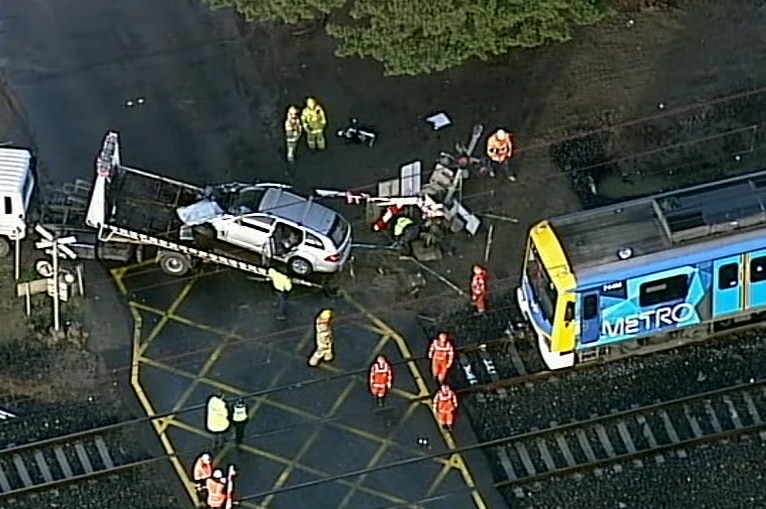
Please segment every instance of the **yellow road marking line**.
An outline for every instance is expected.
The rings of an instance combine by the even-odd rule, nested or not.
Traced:
[[[372,457],[367,464],[365,468],[373,468],[379,463],[386,451],[388,451],[393,435],[401,429],[403,425],[420,405],[416,402],[411,402],[407,410],[401,420],[397,424],[386,436],[386,442],[380,445]],[[366,480],[369,474],[362,474],[354,483],[354,489],[349,491],[336,509],[344,509],[350,502],[354,494],[358,491],[358,487]],[[451,468],[448,464],[444,464],[441,468]]]
[[[273,452],[243,444],[241,447],[243,451],[283,465],[290,465],[293,460],[282,456]],[[370,495],[380,498],[397,505],[411,505],[406,501],[394,495],[384,492],[363,486],[359,486],[359,490]],[[321,478],[330,477],[331,474],[320,469],[302,464],[296,464],[295,468],[302,471]],[[171,425],[196,434],[207,437],[208,435],[205,431],[189,424],[173,419]],[[353,482],[343,479],[337,479],[332,481],[350,488],[354,487]],[[246,500],[243,505],[248,503]]]
[[[361,323],[363,324],[356,324],[360,327],[364,329],[380,335],[385,337],[388,333],[386,331],[379,328],[373,325],[369,324]]]
[[[442,484],[453,467],[453,465],[444,465],[441,469],[428,489],[424,498],[428,498],[432,496],[438,487]]]
[[[396,343],[405,359],[413,359],[409,346],[404,338],[396,331],[374,315],[349,295],[345,290],[341,289],[341,294],[345,299],[367,317],[370,321],[383,330],[388,330],[388,333]],[[486,501],[484,500],[462,455],[454,453],[450,462],[459,470],[467,487],[471,490],[471,495],[477,509],[487,509]],[[423,397],[431,395],[418,366],[414,360],[410,360],[407,364]],[[457,448],[451,432],[437,426],[448,448],[454,452]],[[430,407],[430,401],[424,399],[423,404]]]
[[[161,316],[159,321],[152,330],[139,349],[138,353],[141,357],[156,338],[160,334],[167,324],[170,318],[181,306],[194,286],[196,279],[191,279],[183,288],[167,309]]]
[[[289,478],[295,468],[295,464],[299,463],[308,452],[317,440],[324,428],[323,426],[316,426],[314,431],[294,458],[292,463],[284,469],[271,489],[276,490],[282,488]],[[343,390],[333,405],[323,418],[328,419],[333,418],[341,407],[347,400],[351,392],[357,384],[353,377]],[[381,350],[389,338],[387,336],[383,336],[373,349],[373,353],[369,361],[371,363]],[[264,505],[270,505],[275,496],[270,494],[263,502]]]
[[[146,394],[140,381],[139,372],[139,364],[138,345],[141,335],[142,320],[139,312],[131,306],[128,306],[134,321],[133,346],[133,355],[131,365],[131,371],[130,375],[131,385],[143,408],[149,418],[156,416],[156,412]],[[152,419],[151,422],[154,427],[155,431],[179,478],[182,482],[192,502],[196,505],[197,501],[197,494],[192,482],[178,455],[167,435],[163,432],[157,419]]]
[[[148,312],[164,317],[167,315],[167,320],[172,321],[213,334],[222,336],[228,333],[223,329],[200,322],[175,314],[169,314],[165,311],[143,304],[136,303],[136,306],[142,310]],[[420,400],[425,396],[416,394],[394,387],[391,392],[409,400]],[[317,367],[336,375],[346,374],[346,372],[330,364],[322,363]],[[280,351],[290,356],[304,360],[305,356],[301,352],[303,346],[299,345],[300,348],[292,352],[280,349]],[[233,338],[237,341],[246,342],[254,338],[240,335],[234,335]],[[366,382],[366,378],[358,375],[354,376],[361,382]],[[387,333],[383,337],[390,339]]]
[[[174,414],[183,408],[200,382],[200,377],[205,377],[218,360],[231,339],[231,334],[225,337],[211,353],[208,358],[199,371],[196,378],[191,381],[173,407],[171,411]],[[159,428],[163,433],[167,428],[167,422],[163,422]]]
[[[262,395],[253,397],[262,403],[310,421],[323,421],[322,417],[314,415],[299,408],[288,405]],[[385,438],[335,421],[330,421],[325,424],[376,443],[386,443]],[[148,365],[188,379],[194,379],[196,375],[182,369],[171,366],[147,357],[141,357],[140,362]],[[201,377],[199,381],[219,390],[240,396],[247,396],[248,392],[229,384],[205,377]],[[398,449],[416,455],[422,455],[422,451],[396,443],[391,444]],[[447,464],[448,460],[441,458],[430,458],[430,460],[440,464]]]
[[[115,282],[117,286],[119,291],[122,295],[128,295],[128,290],[124,282],[125,268],[120,266],[119,268],[115,268],[110,270],[111,275]]]

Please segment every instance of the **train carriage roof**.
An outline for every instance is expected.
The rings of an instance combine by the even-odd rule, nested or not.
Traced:
[[[560,241],[576,276],[595,270],[602,273],[610,269],[619,270],[619,266],[628,262],[632,265],[643,257],[649,264],[654,256],[674,249],[694,246],[698,250],[707,248],[706,244],[719,244],[734,235],[766,227],[766,170],[737,177],[702,185],[554,218],[550,222]]]

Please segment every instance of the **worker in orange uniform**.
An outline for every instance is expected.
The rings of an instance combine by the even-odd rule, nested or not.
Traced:
[[[378,355],[376,361],[371,365],[369,375],[369,386],[371,394],[375,397],[378,406],[382,407],[388,392],[392,387],[393,377],[393,373],[391,365],[383,355]]]
[[[433,399],[433,411],[436,416],[439,425],[445,429],[450,430],[454,423],[455,413],[458,407],[458,401],[455,393],[447,384],[442,384],[439,390],[435,395]]]
[[[476,309],[479,314],[483,314],[486,312],[488,299],[488,286],[487,282],[488,276],[486,269],[480,265],[473,265],[473,275],[471,281],[471,300]]]
[[[510,170],[509,162],[513,154],[513,147],[510,134],[503,129],[497,129],[489,138],[487,142],[487,156],[490,160],[490,165],[494,170],[503,171],[510,181],[516,181],[516,176]],[[493,171],[492,176],[495,176]]]
[[[313,367],[318,365],[320,361],[332,361],[334,357],[333,347],[334,345],[334,338],[332,325],[333,313],[332,309],[325,309],[320,312],[315,321],[315,331],[316,349],[308,361],[308,364]]]
[[[223,477],[223,473],[220,469],[216,469],[206,483],[207,493],[207,504],[210,509],[223,509],[226,503],[227,495],[226,479]]]
[[[440,384],[444,384],[448,373],[454,362],[455,353],[453,345],[446,333],[439,333],[437,337],[432,341],[428,352],[428,356],[431,361],[431,369],[432,377],[436,379]]]
[[[197,492],[201,502],[205,501],[207,497],[207,491],[206,486],[207,480],[211,478],[213,473],[213,467],[211,454],[203,453],[196,460],[193,467],[193,478]]]

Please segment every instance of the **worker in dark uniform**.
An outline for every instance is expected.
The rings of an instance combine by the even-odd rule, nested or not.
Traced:
[[[248,412],[247,407],[243,399],[239,398],[231,408],[231,419],[235,435],[235,444],[240,445],[243,441],[245,429],[248,419]]]
[[[393,229],[394,247],[398,248],[403,256],[413,256],[413,250],[412,243],[419,238],[421,230],[419,225],[411,218],[405,215],[401,215],[395,220]]]

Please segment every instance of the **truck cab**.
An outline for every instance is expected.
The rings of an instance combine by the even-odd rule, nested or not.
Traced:
[[[25,148],[0,148],[0,256],[6,256],[11,252],[12,242],[19,241],[25,238],[26,234],[29,209],[35,185],[34,164],[34,158],[31,152]]]

